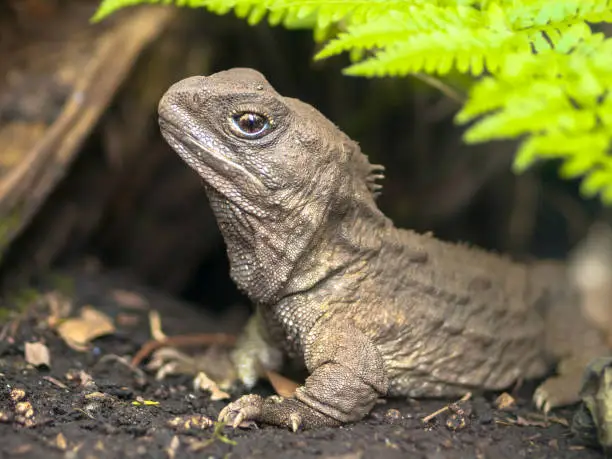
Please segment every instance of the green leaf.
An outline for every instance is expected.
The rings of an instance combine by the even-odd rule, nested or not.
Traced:
[[[314,58],[320,60],[346,53],[352,61],[343,71],[347,75],[371,77],[407,76],[416,74],[444,85],[444,76],[461,74],[473,81],[465,102],[455,117],[456,124],[469,124],[463,141],[474,143],[506,139],[520,140],[513,167],[519,173],[537,162],[557,159],[561,161],[560,174],[566,178],[583,177],[581,191],[588,196],[599,194],[603,202],[612,203],[612,40],[592,31],[591,23],[612,22],[612,0],[174,0],[103,0],[92,21],[99,21],[120,8],[142,4],[164,4],[205,9],[215,14],[233,13],[253,25],[267,18],[269,24],[290,29],[312,28],[314,40],[326,42]]]
[[[581,183],[581,193],[586,197],[594,197],[603,189],[607,187],[612,187],[612,169],[597,169],[590,172]]]

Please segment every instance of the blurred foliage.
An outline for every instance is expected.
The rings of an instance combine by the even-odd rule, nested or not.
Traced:
[[[372,77],[419,75],[437,79],[437,87],[446,87],[451,95],[458,95],[452,87],[453,73],[472,75],[473,83],[467,91],[464,106],[455,119],[460,124],[470,123],[464,138],[469,144],[500,139],[519,139],[521,143],[514,161],[515,171],[522,171],[538,161],[554,158],[561,159],[561,173],[565,178],[583,177],[581,189],[584,196],[600,196],[604,203],[612,204],[612,159],[609,154],[612,137],[612,45],[611,40],[593,30],[592,23],[612,22],[612,0],[240,0],[103,0],[93,20],[97,22],[120,8],[143,3],[157,3],[196,8],[203,7],[216,14],[232,12],[254,25],[266,18],[271,25],[313,29],[315,40],[325,43],[314,59],[323,59],[348,51],[353,63],[343,71],[348,75]]]

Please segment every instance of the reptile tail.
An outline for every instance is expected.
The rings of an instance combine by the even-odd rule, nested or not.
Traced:
[[[610,298],[612,298],[612,258],[602,259],[606,252],[600,248],[595,251],[591,234],[572,256],[569,263],[539,262],[532,266],[531,278],[534,283],[534,294],[538,291],[543,292],[545,297],[543,314],[546,332],[545,345],[547,352],[557,363],[556,374],[544,382],[537,390],[534,399],[538,406],[546,411],[552,408],[577,402],[580,398],[580,390],[585,370],[589,364],[599,357],[611,355],[612,313]]]

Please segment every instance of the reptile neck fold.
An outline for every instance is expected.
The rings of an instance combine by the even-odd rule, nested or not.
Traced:
[[[355,263],[361,263],[379,252],[386,232],[394,226],[376,207],[371,196],[359,201],[355,200],[357,193],[352,193],[352,200],[320,206],[318,200],[302,207],[299,215],[287,216],[282,206],[264,215],[252,213],[236,205],[207,185],[206,190],[225,242],[230,263],[230,274],[235,283],[254,303],[262,305],[276,303],[283,297],[306,291],[324,282],[335,275],[340,275]]]

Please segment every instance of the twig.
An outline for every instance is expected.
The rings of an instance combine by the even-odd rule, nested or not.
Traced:
[[[449,410],[451,405],[467,401],[471,398],[472,394],[471,392],[467,392],[462,398],[455,402],[447,405],[423,418],[422,421],[423,423],[427,423],[437,416]]]
[[[69,387],[65,384],[55,378],[54,378],[50,376],[43,376],[42,379],[47,381],[56,386],[61,388],[62,389],[69,390]]]
[[[156,349],[167,346],[181,347],[202,346],[218,345],[227,346],[231,346],[235,344],[237,336],[225,333],[208,333],[206,334],[181,335],[169,337],[162,341],[152,340],[145,343],[132,359],[131,364],[136,367],[148,356]]]

